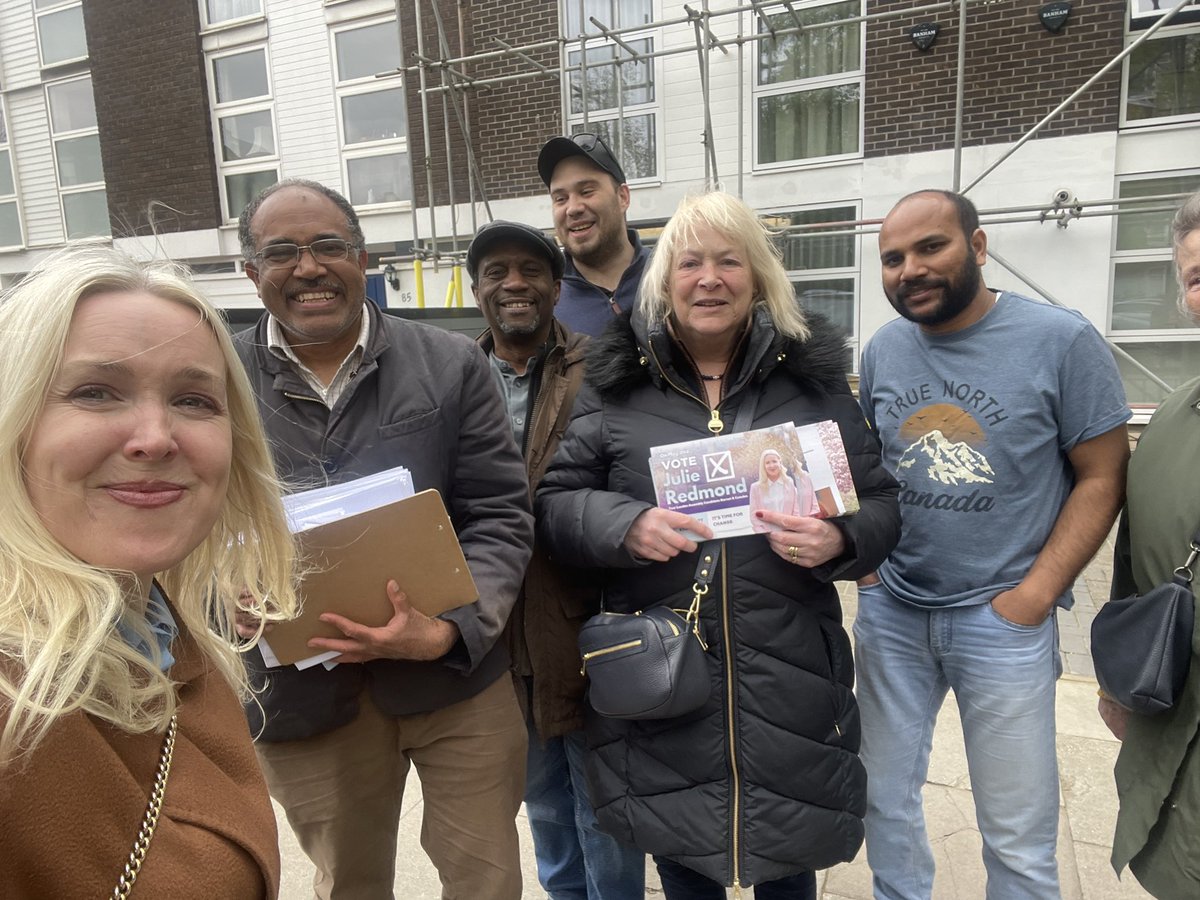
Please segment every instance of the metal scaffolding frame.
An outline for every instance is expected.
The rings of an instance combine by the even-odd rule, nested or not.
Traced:
[[[615,135],[617,156],[623,154],[624,65],[695,52],[704,123],[703,136],[706,187],[720,182],[712,126],[709,63],[713,51],[727,55],[732,47],[738,51],[739,122],[744,94],[744,50],[760,41],[858,23],[872,23],[954,10],[958,15],[957,55],[951,187],[968,194],[1159,30],[1169,24],[1192,0],[1178,1],[963,187],[962,169],[966,42],[969,30],[968,10],[973,0],[945,0],[822,22],[805,23],[790,0],[750,0],[711,10],[709,0],[682,4],[685,15],[616,28],[587,14],[587,0],[561,0],[578,6],[578,22],[586,20],[597,30],[515,46],[493,37],[496,48],[466,54],[464,0],[456,0],[459,52],[453,57],[439,0],[409,0],[416,18],[414,62],[384,76],[417,76],[421,111],[423,159],[429,218],[429,244],[420,239],[418,207],[412,209],[414,260],[420,305],[424,305],[420,266],[425,260],[448,261],[456,268],[446,302],[463,305],[460,268],[465,251],[458,247],[458,228],[454,227],[449,251],[440,247],[437,230],[432,147],[431,103],[441,100],[443,141],[447,157],[447,204],[453,222],[457,223],[458,203],[450,158],[452,145],[452,115],[468,157],[467,181],[472,233],[476,230],[476,205],[483,202],[489,221],[492,215],[484,180],[477,164],[470,129],[470,98],[474,92],[532,79],[565,80],[577,73],[583,124],[589,125],[588,68],[614,68],[618,111]],[[1139,212],[1165,212],[1175,208],[1169,203],[1187,195],[1172,194],[1147,197],[1088,200],[1054,197],[1045,205],[979,210],[983,225],[1054,221],[1063,229],[1076,219],[1116,215],[1122,206],[1135,206]],[[879,219],[842,222],[810,223],[774,229],[783,236],[810,233],[826,236],[877,233]],[[677,26],[691,26],[695,41],[641,53],[626,40],[632,35]],[[525,70],[483,78],[471,75],[476,64],[499,59],[526,64]],[[989,248],[989,256],[1052,303],[1062,304],[1024,272]],[[710,23],[750,12],[748,29],[740,24],[736,35],[719,39]],[[588,63],[588,45],[619,48],[624,54],[598,65]],[[437,26],[436,55],[429,54],[421,15],[427,5]],[[1167,391],[1170,386],[1110,340],[1112,350]],[[559,62],[554,68],[540,63],[530,54],[556,48]],[[742,142],[739,130],[737,193],[742,193]],[[571,96],[568,88],[560,112],[564,121],[571,117]],[[787,28],[777,27],[771,19],[787,14],[792,22]],[[397,24],[401,28],[403,0],[396,0]],[[609,0],[610,15],[616,15],[618,0]],[[568,53],[578,52],[579,63],[571,64]]]
[[[950,10],[959,6],[959,0],[943,0],[902,9],[805,24],[790,0],[751,0],[712,11],[709,0],[700,0],[700,8],[684,3],[685,15],[613,29],[593,16],[585,16],[596,31],[514,46],[498,38],[491,39],[500,49],[464,53],[464,0],[457,0],[460,53],[452,57],[439,0],[411,0],[415,23],[413,63],[379,77],[417,76],[424,157],[418,162],[425,180],[429,220],[429,244],[420,239],[418,208],[413,206],[414,254],[418,260],[460,261],[464,253],[457,248],[457,235],[451,235],[452,249],[441,249],[437,235],[436,208],[447,205],[455,216],[458,206],[451,169],[448,165],[447,204],[434,204],[433,127],[431,123],[431,104],[435,98],[442,100],[443,142],[449,159],[452,143],[447,96],[468,155],[467,181],[474,232],[477,195],[492,218],[484,181],[476,163],[469,125],[470,92],[532,79],[560,80],[578,72],[583,122],[587,126],[590,112],[587,100],[588,68],[615,68],[619,122],[623,117],[623,67],[627,64],[686,54],[696,53],[703,106],[706,185],[713,186],[719,182],[708,79],[708,58],[713,49],[727,55],[731,46],[741,54],[745,46],[786,36],[852,24],[874,22]],[[624,38],[650,30],[690,24],[695,42],[644,53],[638,51]],[[764,29],[720,39],[713,33],[709,22],[749,12]],[[486,78],[472,77],[470,67],[499,58],[525,62],[527,70]],[[588,42],[595,46],[617,46],[628,55],[598,64],[588,65]],[[429,55],[422,13],[427,6],[436,23],[439,56]],[[557,48],[560,63],[552,68],[541,64],[529,54]],[[786,28],[772,27],[770,16],[789,14],[794,24]],[[397,24],[403,39],[403,0],[396,0]],[[586,0],[563,0],[567,3],[577,3],[581,23],[587,12]],[[624,135],[618,126],[615,136],[618,156],[623,152]],[[578,49],[580,63],[569,64],[568,53]],[[610,0],[610,12],[615,12],[615,0]],[[739,65],[739,77],[744,76],[744,65]],[[414,177],[419,165],[413,160]]]

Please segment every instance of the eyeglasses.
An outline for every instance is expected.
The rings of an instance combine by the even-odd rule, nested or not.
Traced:
[[[315,241],[308,245],[299,245],[292,243],[277,243],[268,245],[255,254],[255,259],[259,259],[266,267],[275,268],[291,267],[297,265],[303,251],[308,249],[316,262],[324,264],[345,261],[352,250],[356,248],[354,243],[341,239],[329,238]]]

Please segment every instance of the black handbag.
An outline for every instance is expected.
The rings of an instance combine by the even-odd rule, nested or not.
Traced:
[[[632,614],[602,612],[589,618],[581,628],[578,641],[582,659],[581,673],[589,678],[588,701],[597,712],[607,717],[626,719],[664,719],[684,715],[702,706],[709,696],[712,684],[706,660],[707,647],[699,616],[701,600],[708,591],[721,550],[718,542],[702,544],[695,580],[693,604],[685,611],[658,605]]]
[[[1171,580],[1156,586],[1145,594],[1110,600],[1097,613],[1091,628],[1091,647],[1096,676],[1102,692],[1123,706],[1142,715],[1156,714],[1171,708],[1178,700],[1190,668],[1195,613],[1191,566],[1200,554],[1200,534],[1199,530],[1191,539],[1190,552],[1184,565],[1176,569]]]

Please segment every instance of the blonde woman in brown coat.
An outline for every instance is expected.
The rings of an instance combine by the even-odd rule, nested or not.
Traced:
[[[119,896],[135,882],[137,896],[181,898],[275,898],[280,868],[274,819],[240,704],[246,681],[231,637],[236,608],[287,615],[294,608],[293,551],[252,394],[218,315],[176,267],[140,263],[107,248],[85,245],[50,258],[0,303],[0,537],[0,822],[0,896],[11,899]]]

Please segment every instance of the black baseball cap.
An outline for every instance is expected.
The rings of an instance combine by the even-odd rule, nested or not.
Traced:
[[[555,169],[560,162],[571,156],[584,156],[600,168],[615,178],[620,185],[626,183],[626,177],[616,158],[602,138],[596,133],[583,132],[568,136],[558,136],[550,139],[540,150],[537,163],[540,176],[548,188]]]
[[[504,242],[511,242],[519,244],[540,254],[550,263],[553,279],[558,280],[563,276],[565,263],[562,253],[555,242],[541,231],[525,224],[501,220],[498,220],[485,224],[478,229],[467,251],[466,266],[468,274],[473,284],[477,279],[477,271],[481,259],[492,246]]]

